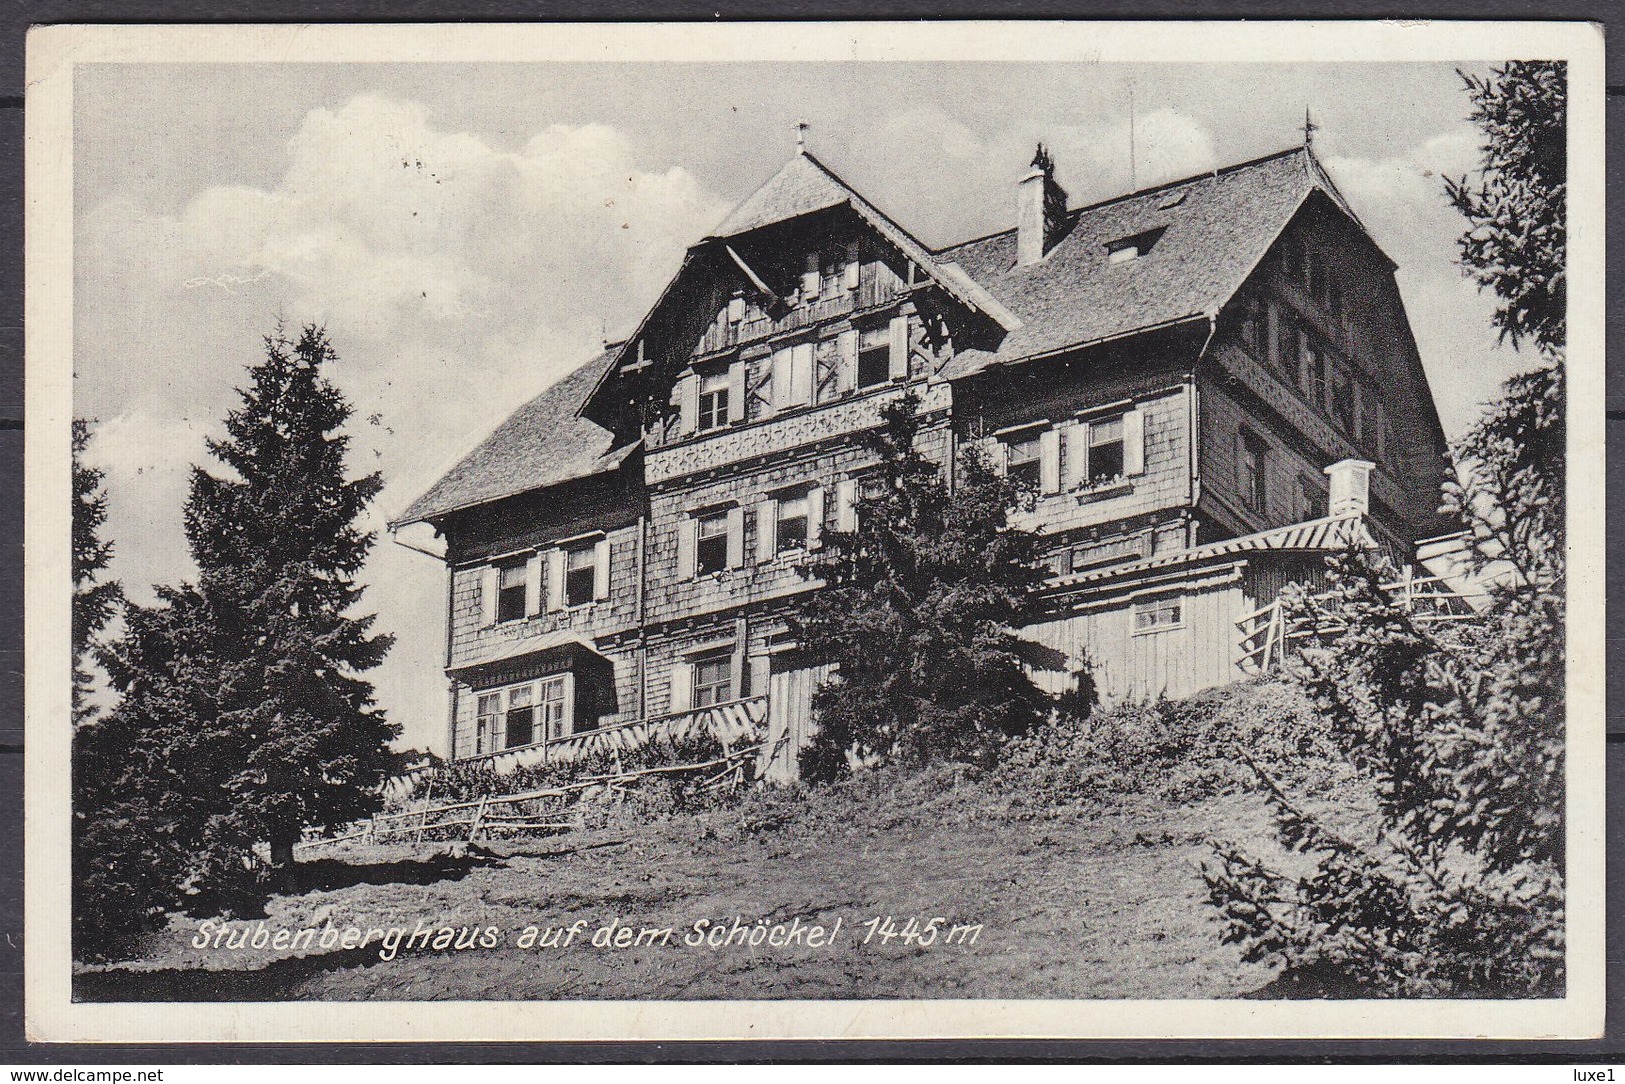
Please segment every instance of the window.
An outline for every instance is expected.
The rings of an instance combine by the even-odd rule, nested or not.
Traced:
[[[501,713],[502,693],[492,693],[479,696],[477,700],[477,707],[475,755],[496,751],[497,720]]]
[[[1040,430],[1028,429],[1012,435],[1006,439],[1006,473],[1009,478],[1035,489],[1039,486],[1041,469],[1041,451]]]
[[[1133,631],[1136,635],[1180,627],[1182,622],[1182,602],[1178,597],[1159,599],[1136,603],[1133,608]]]
[[[1239,335],[1242,343],[1255,357],[1259,355],[1265,346],[1265,337],[1267,330],[1265,315],[1261,304],[1255,300],[1249,300],[1242,311],[1239,328]]]
[[[1305,333],[1303,337],[1303,367],[1305,375],[1304,389],[1313,404],[1323,410],[1329,409],[1329,392],[1328,361],[1325,351]]]
[[[1148,255],[1167,227],[1158,227],[1107,243],[1108,259],[1110,263],[1124,263]]]
[[[729,516],[725,510],[698,517],[696,530],[695,565],[697,574],[706,575],[723,571],[728,567],[729,541]]]
[[[1354,401],[1355,391],[1353,383],[1345,367],[1339,363],[1332,366],[1331,401],[1332,414],[1345,433],[1354,434],[1356,405]]]
[[[1088,484],[1105,482],[1123,476],[1125,463],[1124,452],[1124,419],[1119,417],[1093,422],[1089,425],[1088,456]]]
[[[1266,450],[1262,441],[1250,432],[1243,430],[1238,435],[1237,447],[1238,451],[1237,472],[1241,498],[1248,507],[1259,512],[1265,511],[1266,478],[1265,473]]]
[[[771,380],[773,405],[777,411],[808,403],[811,397],[814,362],[814,343],[805,342],[779,348],[773,353],[771,364]]]
[[[496,621],[500,623],[522,619],[526,616],[527,586],[527,562],[520,560],[499,565]]]
[[[808,540],[809,504],[808,497],[804,495],[778,501],[775,552],[780,553],[790,550],[806,548]]]
[[[714,657],[698,660],[693,665],[692,707],[699,708],[725,702],[732,699],[732,655],[720,655]]]
[[[727,371],[704,374],[700,378],[699,401],[697,429],[702,432],[727,425],[729,418],[730,379]]]
[[[572,607],[591,602],[596,594],[596,578],[597,574],[596,545],[587,545],[566,550],[564,555],[565,565],[564,593],[566,606]]]
[[[534,689],[529,685],[521,685],[507,691],[507,709],[505,713],[505,749],[531,744],[538,739],[535,735],[535,713],[533,709]]]
[[[1322,518],[1326,515],[1326,496],[1318,484],[1307,476],[1299,476],[1300,519],[1305,521]]]
[[[863,329],[860,334],[857,368],[857,387],[863,389],[887,383],[890,378],[890,335],[888,326]]]
[[[560,674],[480,694],[477,700],[476,737],[475,754],[492,753],[564,737],[568,729],[568,675]]]

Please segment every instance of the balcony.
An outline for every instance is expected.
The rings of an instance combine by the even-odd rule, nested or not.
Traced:
[[[744,320],[736,322],[716,321],[707,330],[696,352],[697,356],[705,357],[726,351],[740,345],[761,340],[890,303],[908,292],[907,286],[893,276],[883,276],[878,279],[862,282],[856,291],[847,291],[795,306],[776,319],[753,305]]]

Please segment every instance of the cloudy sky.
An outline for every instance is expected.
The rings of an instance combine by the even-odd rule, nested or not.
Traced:
[[[1016,181],[1039,139],[1051,146],[1074,205],[1275,151],[1299,142],[1305,105],[1313,110],[1322,162],[1399,269],[1399,280],[1447,431],[1455,435],[1521,358],[1494,343],[1488,305],[1451,263],[1460,222],[1443,201],[1441,178],[1473,168],[1477,142],[1458,77],[1449,65],[658,64],[534,64],[81,66],[74,85],[75,413],[100,421],[90,457],[107,471],[117,574],[137,601],[191,572],[179,521],[187,478],[275,324],[324,323],[343,361],[332,375],[355,404],[353,468],[385,472],[375,526],[397,513],[509,412],[637,321],[690,245],[793,153],[796,120],[811,123],[810,145],[823,161],[931,246],[1009,227]],[[444,729],[442,566],[384,540],[367,568],[368,604],[400,642],[373,680],[410,746],[440,746]],[[1131,178],[1129,144],[1132,98],[1136,168]]]

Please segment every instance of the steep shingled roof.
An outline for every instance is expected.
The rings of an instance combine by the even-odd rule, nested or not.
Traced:
[[[635,445],[612,450],[612,433],[576,413],[613,356],[608,350],[584,364],[513,413],[502,424],[390,524],[396,528],[497,499],[605,471],[620,463]]]
[[[938,251],[937,258],[955,262],[1021,320],[1023,326],[1005,337],[995,352],[964,351],[943,371],[947,379],[961,379],[985,368],[1217,312],[1237,290],[1311,192],[1318,188],[1341,207],[1343,203],[1306,150],[1300,148],[1076,210],[1068,215],[1068,230],[1041,262],[1016,267],[1016,234],[1013,229]],[[1119,263],[1109,261],[1109,245],[1156,229],[1162,231],[1145,255]]]
[[[1069,212],[1068,231],[1040,263],[1016,267],[1014,229],[931,252],[809,154],[799,154],[740,204],[713,233],[712,242],[817,210],[847,204],[953,295],[994,318],[1007,332],[996,352],[962,351],[941,374],[952,381],[983,369],[1217,312],[1237,290],[1306,199],[1317,189],[1353,216],[1310,153],[1299,148]],[[610,432],[577,414],[618,355],[613,349],[588,362],[519,410],[409,508],[392,526],[406,525],[475,505],[612,469],[636,446],[612,450]],[[1145,256],[1118,264],[1108,260],[1109,244],[1159,228],[1162,232]]]

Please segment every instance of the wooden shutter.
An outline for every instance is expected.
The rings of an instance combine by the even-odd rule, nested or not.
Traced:
[[[813,402],[816,377],[816,351],[814,342],[799,343],[792,348],[795,374],[794,400],[795,404],[805,404]]]
[[[699,379],[697,375],[691,373],[680,378],[678,382],[680,415],[679,422],[679,435],[687,435],[694,433],[698,428]]]
[[[851,241],[846,245],[845,264],[843,271],[843,285],[848,290],[857,290],[860,284],[861,268],[861,256],[858,241]]]
[[[1053,494],[1060,491],[1060,432],[1054,428],[1048,428],[1041,433],[1039,439],[1039,463],[1040,491],[1045,494]]]
[[[746,417],[746,363],[738,359],[729,366],[729,422],[736,423],[744,421]]]
[[[669,708],[670,713],[678,713],[690,710],[692,703],[692,692],[693,674],[692,665],[686,661],[679,660],[672,665],[669,676],[669,687],[670,691]]]
[[[735,700],[743,698],[745,694],[745,643],[746,628],[743,618],[736,621],[736,639],[730,662],[730,699]]]
[[[859,333],[855,330],[847,330],[838,336],[838,378],[837,387],[839,393],[844,394],[856,388],[857,382],[857,361],[859,341]]]
[[[820,547],[825,510],[825,493],[821,487],[812,487],[807,494],[808,517],[807,522],[807,549],[812,550]]]
[[[608,536],[598,539],[595,546],[594,599],[601,600],[608,599],[610,591],[610,564],[611,546]]]
[[[744,510],[742,506],[736,506],[728,510],[727,522],[728,567],[737,569],[744,565],[744,535],[743,524]]]
[[[547,609],[551,612],[565,609],[565,556],[563,550],[555,548],[547,551]]]
[[[677,523],[677,575],[679,580],[693,579],[696,572],[697,520],[691,517],[684,517]]]
[[[758,504],[756,518],[756,563],[765,564],[775,559],[777,550],[777,501],[769,497]]]
[[[771,655],[752,655],[748,661],[749,682],[744,695],[752,697],[760,697],[768,693],[771,671]]]
[[[544,557],[540,551],[531,555],[527,561],[526,572],[526,614],[531,617],[542,612],[542,598]]]
[[[856,508],[857,490],[857,481],[851,478],[845,478],[837,481],[835,501],[835,527],[837,531],[851,533],[857,530],[857,512]]]
[[[1123,417],[1124,471],[1125,477],[1143,474],[1145,470],[1144,416],[1142,411],[1135,409],[1125,413]]]
[[[889,362],[889,377],[893,380],[907,379],[909,372],[909,322],[907,316],[897,316],[890,321]]]
[[[577,696],[576,675],[570,671],[565,671],[561,676],[563,687],[563,711],[561,723],[562,734],[567,736],[576,732]]]
[[[487,627],[496,624],[499,587],[499,570],[493,564],[480,570],[481,627]]]
[[[774,410],[781,410],[793,405],[792,390],[793,360],[791,347],[780,347],[773,352],[769,364],[771,372],[770,383],[770,398]]]
[[[1063,492],[1076,489],[1087,481],[1086,469],[1087,451],[1087,428],[1075,419],[1062,424],[1060,428],[1062,457],[1061,486]]]

